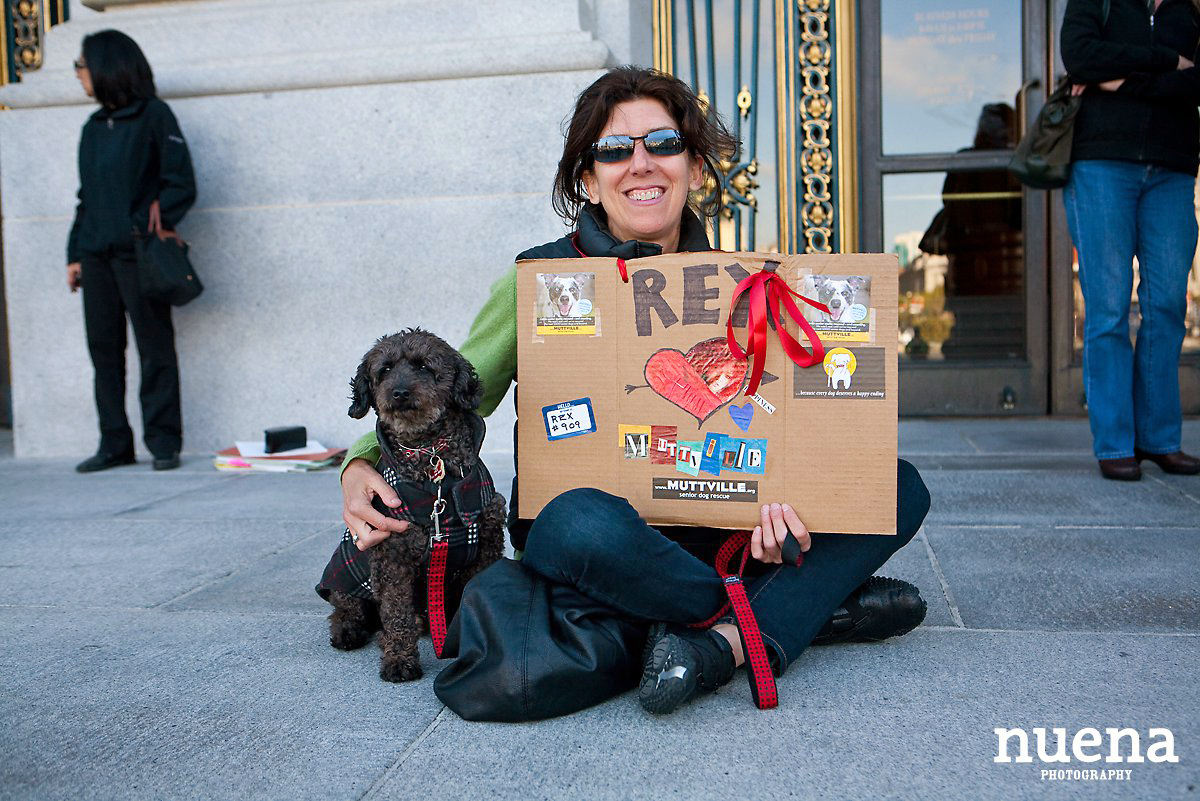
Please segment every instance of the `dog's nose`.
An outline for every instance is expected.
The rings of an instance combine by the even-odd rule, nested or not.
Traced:
[[[409,391],[405,388],[397,388],[392,391],[392,396],[394,400],[407,400],[409,395]]]

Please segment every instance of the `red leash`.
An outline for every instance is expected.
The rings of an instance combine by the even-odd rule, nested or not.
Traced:
[[[446,503],[442,496],[442,481],[446,474],[443,460],[435,454],[431,455],[428,477],[437,486],[437,495],[432,506],[431,517],[434,531],[431,535],[429,560],[427,572],[427,595],[428,619],[435,655],[441,659],[447,632],[444,595],[445,589],[445,576],[449,546],[449,536],[442,533],[440,525],[440,516],[445,509]]]
[[[441,658],[447,632],[444,597],[444,584],[449,544],[448,539],[432,542],[427,578],[428,619],[435,655]]]
[[[732,609],[743,648],[747,669],[747,674],[754,702],[759,709],[769,709],[778,706],[778,695],[773,673],[761,634],[742,580],[742,575],[750,553],[749,543],[751,535],[749,531],[740,531],[732,534],[721,546],[715,560],[715,567],[722,580],[729,601],[709,620],[693,625],[698,628],[708,628],[728,610]],[[789,536],[784,545],[784,562],[798,567],[803,561],[803,556],[795,539]],[[740,550],[741,557],[736,573],[730,571],[730,564]]]

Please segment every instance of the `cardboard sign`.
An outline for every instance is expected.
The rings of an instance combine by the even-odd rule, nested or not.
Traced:
[[[866,534],[896,533],[897,388],[897,259],[887,255],[804,255],[704,252],[667,255],[626,262],[628,282],[622,281],[614,259],[537,260],[518,263],[518,445],[520,458],[519,507],[523,516],[533,517],[553,498],[569,488],[594,487],[626,498],[649,523],[743,529],[755,526],[762,503],[788,502],[812,531]],[[795,292],[826,305],[828,313],[797,302],[824,347],[823,359],[801,368],[788,356],[773,323],[765,329],[765,352],[738,359],[728,345],[726,325],[737,286],[766,267]],[[744,294],[733,309],[734,335],[743,350],[749,345],[750,298]],[[783,329],[807,350],[813,345],[783,305]],[[765,358],[760,385],[748,395],[755,359]]]

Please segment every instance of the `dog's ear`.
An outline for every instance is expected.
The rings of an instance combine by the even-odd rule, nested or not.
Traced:
[[[577,284],[581,290],[585,286],[588,279],[592,277],[591,274],[583,273],[581,272],[574,275],[574,279]]]
[[[819,288],[823,286],[827,279],[824,275],[812,275],[811,278],[814,288]]]
[[[355,419],[362,419],[372,407],[373,398],[369,372],[369,353],[361,362],[354,377],[350,383],[352,392],[351,397],[351,404],[348,410],[348,415]]]
[[[547,273],[542,276],[545,284],[548,290],[550,290],[557,276],[555,274],[551,274]]]
[[[860,276],[851,276],[847,278],[848,284],[856,291],[860,289],[865,284],[865,279]]]
[[[457,361],[455,379],[453,388],[452,401],[461,409],[465,411],[473,411],[478,408],[482,398],[483,387],[476,371],[470,362],[460,356]]]

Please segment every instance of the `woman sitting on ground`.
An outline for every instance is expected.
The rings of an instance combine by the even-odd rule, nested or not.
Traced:
[[[642,68],[620,67],[597,79],[577,100],[554,185],[554,206],[573,231],[559,240],[524,251],[516,259],[591,257],[639,258],[674,252],[712,250],[698,212],[716,215],[719,192],[706,209],[689,208],[689,200],[719,159],[732,156],[738,144],[715,116],[706,116],[691,89],[673,76]],[[531,524],[518,518],[515,480],[510,502],[510,536],[526,567],[555,582],[568,583],[622,615],[647,625],[646,664],[639,695],[642,706],[653,713],[668,713],[695,696],[727,683],[745,657],[733,622],[722,620],[706,630],[686,626],[712,617],[725,603],[723,584],[711,565],[717,548],[729,532],[695,527],[650,527],[625,500],[594,489],[572,489],[550,502]],[[895,579],[872,578],[873,573],[914,536],[929,507],[929,495],[915,467],[899,461],[897,537],[808,533],[798,511],[785,502],[763,505],[752,525],[751,553],[759,564],[746,570],[747,589],[775,674],[781,674],[811,642],[872,642],[908,632],[923,620],[926,607],[915,586]],[[516,376],[516,270],[511,266],[493,287],[461,350],[476,368],[485,387],[481,413],[488,415],[502,400]],[[374,497],[393,507],[399,500],[373,467],[378,452],[373,432],[352,447],[343,470],[344,518],[364,549],[407,527],[372,508]],[[800,567],[782,564],[782,544],[791,536],[807,554]]]

